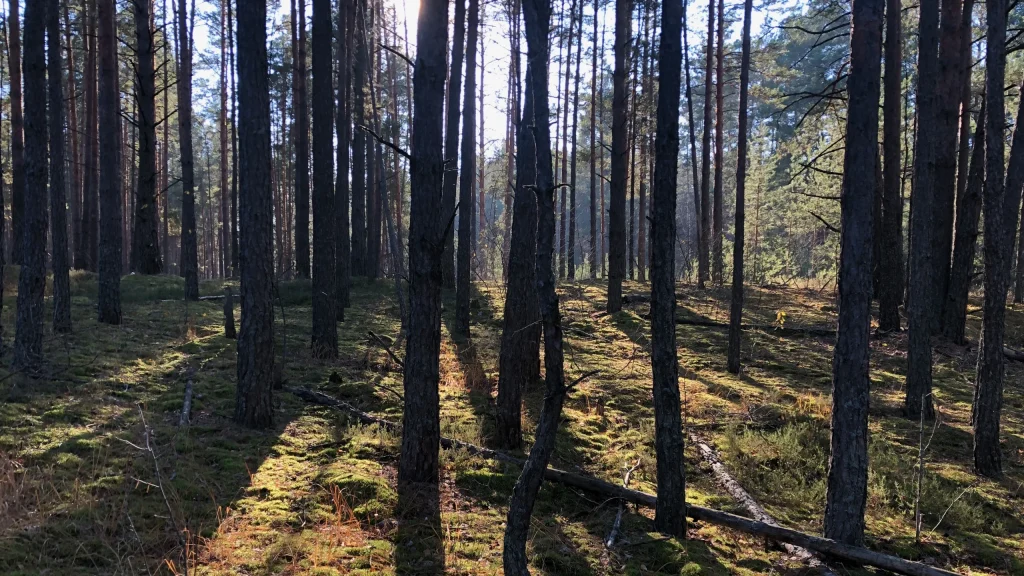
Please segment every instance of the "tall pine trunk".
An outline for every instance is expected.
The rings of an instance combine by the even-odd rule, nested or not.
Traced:
[[[98,109],[99,114],[100,176],[100,229],[98,319],[101,323],[120,324],[121,318],[120,285],[122,270],[123,233],[122,222],[123,207],[121,169],[122,136],[120,126],[120,93],[118,85],[118,69],[116,23],[116,6],[114,0],[98,0],[98,40],[99,74]]]
[[[601,104],[598,98],[597,78],[598,58],[598,25],[600,5],[599,0],[594,0],[591,83],[590,126],[590,146],[589,185],[590,254],[589,262],[590,272],[589,276],[592,281],[597,278],[598,269],[601,252],[599,245],[597,181],[600,177],[597,166],[597,158],[601,152],[596,137],[597,109]]]
[[[71,197],[67,200],[71,210],[70,223],[71,231],[68,240],[71,247],[71,255],[77,253],[81,227],[82,160],[79,142],[78,97],[78,84],[76,79],[75,52],[72,41],[72,32],[68,3],[63,3],[64,31],[64,39],[66,52],[68,85],[67,89],[68,107],[68,130],[69,134],[71,174],[72,181],[70,191]]]
[[[229,164],[228,93],[227,22],[227,6],[231,0],[221,0],[220,45],[220,68],[219,89],[220,103],[218,117],[218,126],[220,150],[219,159],[219,208],[221,225],[218,236],[219,245],[220,269],[223,277],[228,277],[232,275],[230,269],[231,247],[231,238],[229,188]]]
[[[683,41],[683,63],[685,75],[685,94],[687,106],[687,131],[689,144],[691,173],[694,202],[695,228],[694,235],[699,260],[704,251],[705,239],[703,233],[702,224],[701,183],[698,164],[696,142],[696,130],[694,116],[689,54],[687,15],[688,0],[683,1],[683,23],[682,27]]]
[[[7,18],[9,27],[8,36],[8,54],[10,74],[11,142],[12,176],[11,201],[12,243],[12,263],[18,265],[23,264],[24,256],[22,240],[24,233],[24,209],[26,178],[23,103],[21,37],[19,14],[21,0],[10,0]],[[41,63],[45,67],[45,61]]]
[[[42,366],[43,317],[44,311],[46,229],[47,223],[47,113],[45,41],[45,15],[47,8],[45,1],[27,3],[25,17],[23,63],[25,75],[24,146],[24,211],[20,214],[21,236],[14,232],[13,245],[21,245],[21,268],[18,285],[16,329],[12,370],[38,373]],[[16,6],[11,13],[11,48],[16,26]],[[12,84],[15,79],[12,66]]]
[[[712,102],[714,50],[715,16],[715,0],[709,0],[708,7],[708,27],[705,57],[705,81],[703,119],[700,206],[700,225],[702,242],[698,258],[698,287],[703,288],[709,276],[709,268],[711,236],[712,229],[711,222],[712,211],[710,198],[712,114],[714,109]]]
[[[351,233],[351,274],[355,276],[365,276],[366,260],[366,174],[367,170],[366,139],[365,131],[361,128],[368,121],[365,112],[366,93],[365,95],[366,77],[369,65],[365,58],[367,51],[365,45],[365,0],[352,0],[355,5],[353,13],[353,34],[355,45],[352,97],[354,130],[352,141]]]
[[[575,280],[576,241],[577,221],[576,213],[577,163],[577,138],[579,114],[579,99],[580,67],[582,59],[582,33],[584,0],[578,0],[579,4],[577,40],[572,105],[572,126],[571,141],[569,201],[568,207],[569,219],[566,261],[566,275],[569,280]]]
[[[938,108],[937,80],[938,70],[938,0],[922,0],[920,10],[918,69],[916,153],[911,221],[910,280],[908,299],[909,332],[907,381],[904,412],[911,419],[918,419],[923,411],[926,418],[933,418],[931,325],[932,319],[932,282],[934,274],[932,235],[933,221],[935,143]]]
[[[185,298],[189,300],[197,300],[199,296],[198,277],[198,254],[195,203],[195,179],[192,134],[192,95],[191,82],[185,81],[177,83],[179,136],[182,194],[180,253],[180,274],[185,278]],[[192,78],[192,49],[190,39],[190,30],[186,0],[178,0],[178,21],[177,25],[179,61],[178,68],[178,78]]]
[[[351,132],[351,67],[350,58],[351,52],[354,0],[340,0],[337,36],[337,69],[338,78],[335,126],[337,141],[337,179],[335,185],[336,295],[336,321],[345,321],[344,310],[349,304],[349,287],[351,279],[351,256],[349,210],[350,183],[349,179]]]
[[[335,211],[333,147],[332,49],[331,42],[332,31],[331,0],[313,0],[312,30],[313,150],[313,251],[312,349],[315,356],[328,358],[336,357],[338,344],[336,317]]]
[[[237,382],[235,420],[243,425],[255,428],[268,428],[273,422],[272,392],[275,356],[274,352],[273,267],[273,198],[271,168],[272,161],[270,140],[271,130],[266,23],[267,9],[266,0],[238,0],[237,11],[238,52],[239,182],[239,203],[240,229],[239,248],[241,319],[237,345]]]
[[[463,336],[468,336],[470,328],[471,267],[473,244],[473,218],[475,214],[474,181],[476,169],[476,64],[477,41],[479,21],[479,0],[469,0],[467,17],[466,66],[466,80],[462,111],[462,139],[459,187],[459,240],[457,248],[456,312],[455,321],[456,331]]]
[[[903,248],[902,231],[903,211],[901,163],[901,111],[902,69],[901,0],[887,0],[885,27],[885,62],[883,112],[883,183],[882,220],[875,229],[882,239],[881,283],[879,297],[879,331],[891,332],[900,330],[900,320],[899,307],[903,299]]]
[[[655,526],[661,533],[686,538],[685,503],[685,463],[683,447],[675,320],[675,264],[677,173],[679,149],[679,124],[681,44],[683,10],[681,0],[664,0],[662,4],[662,31],[660,43],[660,69],[651,218],[651,334],[653,382],[653,396],[655,408],[655,446],[657,457],[657,504],[655,514]],[[744,43],[744,64],[749,62],[749,19],[751,0],[747,0]],[[745,120],[745,90],[741,97],[741,146],[745,144],[743,127]],[[746,151],[741,147],[741,158]]]
[[[136,68],[135,96],[138,104],[137,124],[139,129],[138,152],[138,185],[135,191],[135,213],[131,255],[131,267],[134,272],[145,274],[158,274],[162,272],[162,260],[159,248],[156,155],[156,112],[155,49],[152,12],[152,0],[136,0],[133,4],[135,16],[137,61]]]
[[[444,151],[445,157],[445,165],[443,181],[442,215],[446,218],[455,214],[457,185],[459,172],[458,168],[460,111],[460,99],[462,87],[462,69],[465,50],[466,18],[465,0],[454,0],[454,13],[453,36],[450,67],[448,75],[447,110]],[[445,288],[456,288],[456,273],[454,239],[454,234],[449,234],[444,240],[445,249],[442,266]]]
[[[716,104],[714,182],[714,203],[712,211],[713,218],[712,245],[713,256],[712,267],[712,281],[719,286],[723,283],[724,267],[723,242],[724,226],[723,156],[724,136],[724,0],[718,0],[718,18],[716,64]]]
[[[48,51],[49,124],[50,164],[49,171],[53,285],[53,329],[55,333],[65,333],[71,330],[71,310],[69,276],[69,262],[65,189],[65,137],[64,92],[62,79],[63,67],[60,49],[52,49]],[[59,47],[61,39],[60,22],[60,0],[48,0],[47,27],[47,42],[52,47]]]
[[[631,35],[631,22],[632,2],[628,0],[615,0],[615,27],[612,120],[611,181],[609,220],[609,272],[607,302],[607,311],[612,314],[622,309],[622,283],[626,270],[626,236],[625,213],[627,166],[629,150],[628,139],[627,80]],[[539,104],[535,102],[539,118]],[[538,140],[538,151],[542,145]]]
[[[300,278],[310,278],[310,248],[309,244],[310,222],[309,208],[310,203],[309,162],[309,124],[307,90],[306,45],[306,0],[297,0],[298,6],[297,18],[293,24],[297,29],[295,58],[293,72],[293,96],[295,164],[295,179],[294,200],[295,204],[294,237],[296,276]]]

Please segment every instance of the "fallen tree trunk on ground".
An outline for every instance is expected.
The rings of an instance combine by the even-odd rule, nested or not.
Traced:
[[[690,433],[689,438],[697,447],[702,457],[711,467],[719,484],[736,500],[740,503],[755,520],[769,525],[778,525],[777,521],[761,507],[757,501],[743,488],[727,470],[713,449],[694,434]],[[813,569],[824,576],[836,576],[818,555],[802,547],[787,543],[782,545],[789,554],[806,563]]]
[[[1017,361],[1024,362],[1024,352],[1004,347],[1004,356],[1009,359]]]
[[[807,534],[798,531],[724,512],[687,504],[687,515],[696,520],[723,526],[736,530],[804,548],[818,553],[859,564],[871,566],[910,576],[958,576],[954,573],[897,557]],[[610,483],[600,479],[548,467],[543,475],[546,480],[557,482],[611,498],[617,498],[650,508],[655,508],[656,496]],[[400,425],[364,412],[347,403],[322,393],[302,388],[288,388],[289,392],[308,402],[336,409],[353,416],[363,424],[375,424],[392,431],[400,431]],[[525,459],[458,440],[442,437],[439,444],[446,449],[463,449],[472,454],[499,461],[521,465],[525,465]]]

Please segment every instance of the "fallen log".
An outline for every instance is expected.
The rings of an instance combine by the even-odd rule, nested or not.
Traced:
[[[621,521],[625,511],[625,502],[620,500],[618,510],[609,535],[605,542],[605,547],[609,549],[613,547],[621,526]],[[638,457],[636,464],[629,468],[625,473],[623,481],[623,487],[628,488],[632,474],[639,466],[642,460]]]
[[[719,484],[736,500],[740,503],[755,520],[772,525],[778,525],[777,521],[742,487],[728,471],[713,449],[694,434],[690,432],[689,437],[692,443],[696,445],[703,459],[710,465]],[[787,543],[782,546],[787,552],[824,576],[836,576],[818,555],[802,547]]]
[[[193,381],[191,371],[190,371],[187,378],[183,401],[183,405],[179,417],[178,427],[188,426],[190,422],[190,415],[192,406],[193,394]]]
[[[1024,352],[1005,347],[1004,348],[1004,356],[1011,360],[1017,361],[1024,362]]]
[[[716,510],[687,504],[687,515],[693,519],[723,526],[743,532],[798,546],[818,553],[863,565],[873,566],[908,576],[959,576],[955,573],[860,547],[843,544],[839,542],[756,520]],[[656,496],[614,484],[595,478],[548,467],[544,475],[545,479],[595,493],[610,498],[617,498],[650,508],[656,508]],[[371,415],[344,402],[322,393],[302,388],[287,388],[289,392],[308,402],[336,409],[351,415],[364,424],[375,424],[392,431],[400,430],[399,424]],[[521,465],[525,464],[525,459],[457,440],[442,437],[439,442],[443,448],[450,449],[458,448],[489,459]]]

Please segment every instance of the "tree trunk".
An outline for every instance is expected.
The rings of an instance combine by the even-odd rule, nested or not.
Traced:
[[[44,311],[46,229],[47,223],[47,132],[45,30],[46,2],[29,2],[26,7],[24,35],[25,108],[24,119],[24,210],[19,216],[24,236],[13,235],[13,245],[21,245],[22,266],[18,286],[16,330],[12,370],[38,373],[42,366],[43,317]],[[11,48],[16,37],[16,7],[12,1],[11,20]],[[12,84],[15,79],[12,66]]]
[[[64,37],[67,63],[68,93],[68,130],[70,139],[71,189],[71,197],[68,202],[71,208],[71,235],[68,240],[72,247],[69,256],[77,253],[81,227],[81,203],[82,181],[81,152],[79,146],[78,97],[78,85],[76,80],[75,53],[73,45],[68,3],[63,3]]]
[[[576,241],[577,222],[576,215],[577,159],[577,139],[579,112],[579,100],[580,66],[582,58],[582,33],[584,0],[578,0],[579,6],[577,40],[577,50],[575,66],[572,108],[572,126],[571,141],[569,203],[568,207],[569,217],[568,235],[566,259],[566,275],[570,281],[575,279]]]
[[[713,252],[712,273],[712,280],[717,285],[723,284],[724,267],[723,244],[724,222],[723,160],[724,130],[724,0],[718,0],[718,37],[716,59],[717,68],[715,85],[716,91],[715,157],[712,247]]]
[[[448,21],[447,0],[422,0],[418,18],[411,160],[411,203],[409,241],[409,312],[404,377],[404,406],[402,439],[398,478],[399,499],[411,504],[423,487],[435,495],[439,477],[438,457],[440,432],[439,411],[439,364],[441,329],[442,239],[449,214],[442,214],[442,182],[445,169],[442,147],[442,129]],[[438,502],[429,503],[436,509]]]
[[[560,103],[562,107],[562,135],[561,173],[560,182],[565,184],[569,179],[569,115],[570,85],[573,56],[573,47],[576,29],[576,7],[582,0],[572,0],[569,9],[569,30],[566,47],[562,64],[564,69],[563,96]],[[563,185],[560,190],[559,210],[558,251],[558,278],[565,279],[567,270],[567,233],[568,211],[568,191]]]
[[[224,0],[227,4],[229,67],[231,94],[231,184],[230,196],[231,200],[229,229],[231,242],[230,251],[230,266],[233,279],[237,278],[239,273],[238,206],[238,176],[237,103],[236,76],[237,64],[235,50],[234,20],[232,0]]]
[[[75,268],[92,271],[96,270],[98,228],[96,219],[98,212],[97,181],[96,177],[98,148],[97,144],[96,91],[96,41],[95,0],[86,0],[83,30],[86,53],[85,67],[83,72],[84,94],[84,109],[83,186],[80,231],[75,247]]]
[[[310,278],[310,255],[309,236],[310,218],[309,214],[310,198],[309,169],[309,126],[307,88],[306,47],[306,0],[297,0],[298,12],[292,12],[293,30],[297,32],[293,39],[295,43],[295,58],[293,66],[293,111],[295,123],[294,127],[295,179],[294,199],[295,205],[294,238],[296,275],[300,278]]]
[[[601,255],[599,246],[597,182],[599,175],[597,165],[597,156],[602,153],[596,138],[597,109],[601,104],[597,87],[598,49],[598,25],[600,5],[599,0],[594,0],[594,7],[592,51],[590,123],[590,173],[589,177],[590,197],[589,215],[590,219],[590,254],[589,263],[590,271],[589,276],[591,280],[596,280]]]
[[[8,37],[8,55],[10,71],[11,145],[12,171],[11,204],[12,238],[12,263],[18,265],[23,264],[24,209],[26,178],[23,106],[21,38],[19,15],[20,5],[19,0],[10,0],[7,18],[9,26]],[[45,66],[44,60],[40,65]],[[46,97],[42,92],[40,96]]]
[[[466,29],[465,19],[466,15],[465,0],[455,0],[453,36],[450,69],[448,77],[447,112],[445,135],[445,166],[443,182],[443,198],[442,217],[447,218],[454,215],[456,206],[456,188],[458,180],[458,160],[460,109],[460,101]],[[454,241],[454,234],[449,234],[444,240],[445,251],[442,265],[444,278],[444,288],[456,288],[456,275]]]
[[[365,212],[366,196],[366,135],[361,127],[366,124],[365,103],[365,88],[368,63],[364,58],[367,53],[365,45],[365,0],[352,0],[355,4],[353,12],[353,35],[355,46],[353,80],[353,121],[355,125],[352,142],[351,235],[351,274],[355,276],[365,276],[366,260],[366,216]]]
[[[690,66],[688,40],[688,27],[687,20],[688,0],[683,1],[683,23],[682,27],[683,41],[683,61],[685,76],[685,94],[687,106],[687,127],[690,155],[690,163],[693,191],[695,216],[694,221],[696,225],[694,233],[699,261],[704,251],[705,238],[701,224],[702,220],[701,188],[697,155]]]
[[[182,192],[180,273],[185,279],[185,298],[189,300],[197,300],[199,296],[198,277],[198,255],[195,204],[195,181],[192,136],[192,91],[190,81],[177,82],[179,135]],[[178,78],[192,78],[192,52],[186,0],[178,0],[178,49],[180,60],[178,68]]]
[[[335,121],[336,136],[338,141],[337,152],[337,178],[335,183],[336,273],[336,321],[345,321],[344,310],[349,304],[349,288],[351,280],[351,258],[349,210],[349,179],[351,132],[351,49],[354,14],[354,0],[341,0],[339,7],[337,38],[337,60],[336,65],[338,69],[337,106]]]
[[[53,287],[53,329],[55,333],[65,333],[71,331],[71,309],[69,279],[68,245],[65,192],[65,153],[63,67],[60,49],[50,49],[48,54],[50,169],[50,198]],[[49,0],[47,18],[47,43],[53,47],[59,47],[61,42],[60,19],[60,0]]]
[[[167,267],[167,271],[171,269],[169,221],[169,159],[170,155],[169,142],[169,134],[170,114],[169,99],[170,83],[169,79],[170,57],[170,41],[165,38],[163,45],[163,82],[161,90],[163,94],[162,141],[161,145],[162,159],[161,182],[159,192],[159,196],[162,206],[162,230],[161,239],[162,261]],[[165,35],[169,22],[167,7],[167,0],[162,1],[162,17],[164,25]],[[76,260],[78,252],[78,243],[80,236],[76,233]]]
[[[131,267],[133,271],[142,274],[158,274],[162,272],[162,262],[159,248],[156,155],[156,89],[154,59],[155,49],[152,21],[151,0],[138,0],[133,3],[136,29],[136,51],[137,57],[135,91],[138,108],[137,124],[139,128],[138,155],[139,164],[138,175],[138,185],[136,189],[134,228],[132,238]]]
[[[539,357],[539,313],[535,280],[537,220],[537,198],[532,188],[536,180],[536,150],[533,127],[534,111],[531,87],[532,70],[528,65],[525,84],[527,89],[521,118],[517,121],[516,132],[517,143],[516,192],[513,206],[514,214],[512,225],[502,337],[499,359],[499,373],[496,416],[497,444],[509,450],[519,450],[522,441],[521,420],[522,395],[528,384],[538,375]]]
[[[882,26],[885,0],[860,0],[853,5],[852,21],[850,78],[848,82],[849,108],[847,118],[843,184],[841,204],[842,224],[839,281],[839,315],[837,337],[833,361],[833,379],[831,445],[824,524],[824,536],[849,545],[862,545],[864,535],[864,516],[867,497],[868,461],[869,350],[872,289],[872,265],[873,205],[878,156],[878,110],[881,78]]]
[[[907,382],[904,412],[908,418],[918,420],[923,407],[926,419],[934,416],[931,394],[932,385],[931,308],[934,303],[931,298],[934,267],[932,236],[933,218],[935,143],[938,111],[937,81],[938,67],[937,47],[938,41],[938,0],[921,0],[919,37],[916,148],[914,184],[912,199],[911,229],[910,280],[908,306],[909,325]]]
[[[364,275],[371,279],[375,279],[379,276],[380,268],[381,235],[381,200],[383,184],[380,180],[380,165],[382,154],[379,142],[374,138],[367,138],[366,143],[366,177],[366,261]],[[363,30],[364,38],[365,59],[368,64],[368,98],[371,104],[368,123],[373,123],[374,131],[380,134],[377,120],[379,116],[376,106],[378,87],[379,60],[377,56],[376,19],[380,2],[371,2],[368,12],[369,20]]]
[[[740,79],[736,188],[736,195],[732,290],[730,308],[729,342],[727,364],[728,371],[736,375],[740,372],[741,333],[744,291],[745,200],[745,182],[747,165],[747,122],[748,90],[750,59],[750,28],[751,0],[745,0]]]
[[[632,0],[615,0],[615,29],[614,52],[615,65],[613,76],[612,132],[609,246],[609,272],[607,302],[607,311],[612,314],[622,309],[622,283],[626,270],[626,242],[625,210],[628,151],[627,69],[631,42],[631,20]],[[540,119],[539,103],[534,102]],[[540,152],[540,141],[537,148]]]
[[[553,266],[555,226],[554,211],[554,186],[548,118],[548,30],[550,18],[550,3],[546,0],[529,0],[524,3],[529,61],[532,67],[531,96],[534,101],[534,120],[537,156],[538,242],[536,266],[538,295],[544,332],[546,393],[535,436],[535,442],[510,499],[504,538],[503,564],[506,575],[523,576],[528,574],[526,548],[530,520],[538,491],[555,445],[557,429],[567,389],[564,382],[562,329]]]
[[[474,181],[476,170],[476,125],[476,60],[479,6],[478,0],[469,0],[467,24],[465,91],[462,112],[462,140],[459,188],[459,240],[457,250],[456,312],[455,325],[456,331],[463,336],[468,336],[470,331],[471,270],[473,235],[473,218],[475,214]]]
[[[964,72],[962,54],[964,49],[970,50],[970,41],[964,46],[961,32],[963,0],[944,0],[941,4],[938,70],[936,125],[934,132],[933,220],[932,229],[933,274],[930,298],[933,303],[930,309],[933,333],[941,329],[942,309],[949,286],[952,252],[955,203],[958,123],[963,88],[961,79]]]
[[[879,330],[885,332],[900,331],[899,307],[903,298],[903,242],[902,238],[903,204],[901,192],[901,114],[900,105],[902,85],[902,68],[901,5],[900,0],[887,0],[886,12],[884,97],[883,102],[883,209],[879,232],[882,237],[881,283],[879,297]]]
[[[473,238],[474,242],[472,253],[472,270],[482,278],[487,278],[488,268],[485,253],[486,214],[485,183],[486,165],[484,123],[484,83],[485,49],[486,43],[481,41],[479,48],[479,65],[480,75],[477,92],[479,96],[477,107],[478,119],[477,127],[478,131],[477,143],[479,150],[479,158],[477,162],[477,184],[476,188],[478,197],[477,205],[479,218]],[[478,20],[482,22],[485,17],[485,3],[480,8],[480,14]]]
[[[698,259],[698,287],[703,288],[709,276],[710,247],[712,235],[711,219],[712,215],[710,194],[711,160],[711,136],[713,107],[712,102],[715,20],[715,0],[709,0],[708,7],[708,27],[706,49],[704,104],[704,113],[702,139],[701,185],[700,196],[700,222],[701,236],[703,240]]]
[[[944,310],[943,330],[945,338],[958,345],[966,344],[965,331],[967,308],[977,241],[982,192],[984,185],[985,140],[985,111],[984,102],[978,116],[974,140],[974,147],[971,157],[970,171],[965,189],[958,199],[953,257],[948,295]]]
[[[237,19],[238,44],[239,190],[240,241],[239,246],[241,317],[237,348],[237,384],[235,419],[240,424],[255,428],[268,428],[273,422],[272,392],[275,357],[273,295],[273,195],[271,184],[270,107],[266,24],[267,8],[265,0],[238,0]]]
[[[312,30],[313,152],[313,250],[312,350],[315,357],[332,358],[337,356],[338,340],[336,318],[335,228],[333,141],[332,127],[333,91],[331,66],[332,54],[331,38],[332,34],[331,0],[313,0]]]
[[[231,233],[229,206],[229,169],[228,98],[227,91],[228,87],[227,28],[227,6],[231,0],[221,0],[220,47],[220,73],[219,86],[220,106],[218,120],[220,152],[219,157],[219,206],[221,225],[218,237],[220,245],[220,270],[223,277],[228,277],[232,275],[229,269],[231,256]]]
[[[116,26],[116,8],[114,0],[99,0],[98,19],[99,90],[98,99],[100,151],[100,232],[98,318],[101,323],[120,324],[121,318],[120,285],[122,270],[123,231],[122,226],[122,183],[120,170],[122,138],[120,127],[120,94],[118,84],[118,69]]]
[[[684,538],[686,534],[685,506],[685,463],[683,448],[675,321],[675,271],[677,161],[679,153],[679,116],[682,18],[683,10],[681,0],[665,0],[662,4],[662,30],[659,59],[661,68],[657,109],[657,129],[651,217],[651,334],[653,381],[653,395],[655,407],[655,445],[657,457],[657,477],[658,497],[654,525],[660,532]],[[744,64],[749,63],[749,19],[751,0],[747,0],[744,42]],[[745,123],[745,90],[741,94],[741,126]],[[745,145],[744,131],[741,127],[741,145]],[[741,147],[741,158],[746,149]],[[740,85],[745,89],[745,79]]]

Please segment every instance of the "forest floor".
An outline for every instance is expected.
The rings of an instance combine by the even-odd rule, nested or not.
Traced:
[[[124,278],[124,323],[117,328],[95,322],[95,277],[76,273],[72,277],[74,332],[65,338],[47,336],[48,377],[37,381],[0,371],[0,574],[300,574],[304,575],[418,573],[444,568],[450,574],[499,574],[506,504],[519,468],[454,452],[442,453],[441,519],[434,539],[408,539],[394,519],[398,437],[377,427],[360,426],[337,412],[308,404],[284,390],[275,392],[275,427],[261,433],[232,424],[235,387],[234,342],[222,336],[222,302],[183,303],[177,278]],[[901,418],[905,334],[872,339],[872,375],[868,547],[969,574],[1024,574],[1024,363],[1008,362],[1002,431],[1005,477],[1000,481],[978,479],[972,472],[970,417],[975,350],[939,345],[935,355],[936,427],[926,423],[921,544],[915,543],[914,512],[920,424]],[[820,534],[828,459],[832,337],[780,337],[768,329],[745,331],[741,375],[725,371],[726,330],[680,325],[678,336],[686,428],[716,447],[732,474],[781,524]],[[568,378],[599,369],[567,399],[553,464],[620,483],[624,470],[638,463],[631,487],[653,493],[655,472],[647,304],[635,301],[618,314],[604,315],[604,284],[581,282],[561,286]],[[610,549],[604,546],[620,503],[546,482],[534,513],[529,551],[537,574],[802,574],[807,568],[762,539],[703,523],[692,524],[685,542],[652,533],[651,510],[627,508],[620,537]],[[366,333],[396,338],[395,353],[404,355],[391,283],[356,280],[346,322],[339,325],[341,348],[336,362],[312,361],[308,350],[311,319],[308,282],[282,283],[276,317],[285,385],[314,388],[393,421],[401,421],[401,369]],[[442,434],[485,446],[492,432],[503,287],[481,282],[474,300],[472,342],[453,342],[447,329],[454,306],[446,299],[441,365]],[[831,325],[836,317],[832,289],[749,288],[746,320],[752,324]],[[721,488],[687,439],[688,502],[745,514]],[[680,315],[725,320],[728,290],[680,287]],[[1018,305],[1008,311],[1007,344],[1024,348],[1024,308]],[[542,383],[528,391],[525,407],[527,443],[542,400]],[[191,426],[178,427],[184,389],[190,379],[195,392]],[[13,288],[8,278],[2,318],[8,346],[13,338]],[[969,337],[976,340],[981,319],[977,301],[971,301]],[[628,281],[625,294],[644,294],[649,287]],[[221,282],[205,282],[203,294],[221,294]],[[837,573],[871,573],[836,566]]]

